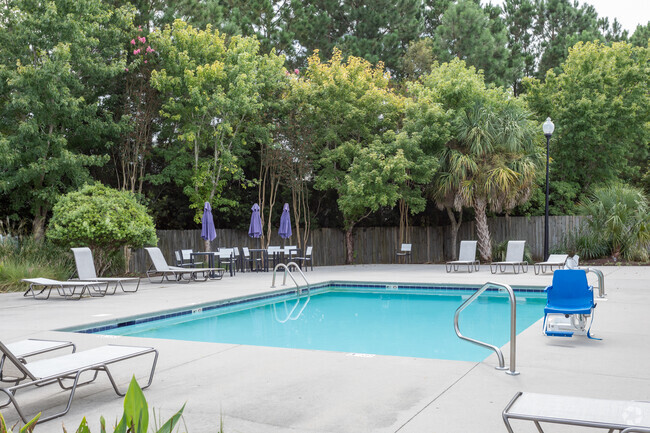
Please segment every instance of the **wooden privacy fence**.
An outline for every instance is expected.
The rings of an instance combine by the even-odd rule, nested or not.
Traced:
[[[384,264],[397,262],[395,254],[399,247],[399,227],[371,227],[355,229],[354,264]],[[497,243],[507,240],[526,240],[534,258],[540,259],[543,252],[544,216],[538,217],[501,217],[488,219],[488,223],[493,242]],[[438,227],[409,227],[410,241],[412,245],[413,263],[439,263],[451,259],[451,230],[449,226]],[[310,243],[313,247],[313,261],[316,266],[345,265],[345,235],[342,230],[327,228],[312,230]],[[170,264],[174,263],[174,250],[187,249],[202,251],[204,243],[200,236],[200,230],[161,230],[157,232],[159,239],[158,245]],[[239,247],[260,248],[260,239],[249,238],[247,232],[227,229],[216,229],[217,237],[212,243],[212,249],[219,247]],[[577,228],[584,217],[576,216],[550,216],[549,221],[549,248],[559,243],[564,233]],[[143,248],[132,253],[130,268],[133,272],[141,273],[147,270],[151,262]],[[474,221],[461,224],[456,241],[477,239]],[[285,245],[276,233],[271,239],[270,245]],[[288,239],[285,244],[290,245],[293,239]]]

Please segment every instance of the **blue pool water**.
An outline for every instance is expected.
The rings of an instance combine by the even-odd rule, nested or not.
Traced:
[[[142,337],[294,348],[481,362],[491,351],[459,339],[454,332],[453,319],[455,311],[473,291],[426,291],[437,294],[401,293],[379,293],[346,291],[325,291],[311,296],[307,305],[305,296],[294,310],[296,296],[290,296],[281,301],[267,299],[265,305],[248,306],[244,304],[155,321],[105,330],[98,333]],[[460,330],[465,335],[500,347],[509,341],[510,309],[507,295],[496,292],[485,292],[460,314]],[[546,298],[543,294],[523,293],[517,296],[517,333],[521,332],[542,317]]]

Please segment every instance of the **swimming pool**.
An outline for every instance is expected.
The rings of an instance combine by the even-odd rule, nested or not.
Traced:
[[[229,302],[117,323],[83,329],[76,331],[115,335],[307,349],[481,362],[492,351],[458,339],[454,331],[453,317],[457,307],[474,292],[476,288],[421,286],[390,284],[330,284],[312,289],[310,298],[303,294],[299,300],[294,291]],[[507,295],[494,290],[485,292],[461,314],[460,325],[464,335],[498,346],[506,344],[509,338],[509,303]],[[542,317],[546,298],[543,292],[532,290],[517,291],[517,333],[521,332]]]

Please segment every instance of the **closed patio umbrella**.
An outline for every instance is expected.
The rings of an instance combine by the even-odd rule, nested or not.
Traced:
[[[288,203],[285,203],[283,209],[282,215],[281,215],[279,231],[278,233],[281,238],[286,239],[291,237],[292,233],[291,225],[291,221]]]
[[[209,202],[205,202],[204,207],[204,211],[202,219],[202,223],[201,236],[205,241],[205,250],[210,252],[210,242],[216,238],[216,232],[214,224],[213,217],[211,211],[211,206]]]
[[[248,233],[250,237],[257,238],[261,237],[262,233],[262,227],[259,204],[255,203],[252,207],[252,211],[251,220]]]

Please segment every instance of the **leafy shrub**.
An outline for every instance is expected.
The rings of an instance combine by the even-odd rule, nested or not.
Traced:
[[[80,190],[62,196],[54,207],[47,234],[48,239],[61,246],[72,247],[89,246],[93,251],[99,273],[107,269],[115,255],[124,246],[135,248],[158,244],[153,221],[146,208],[138,202],[135,196],[127,191],[119,191],[100,184],[83,186]]]
[[[609,254],[616,260],[623,257],[629,260],[647,261],[649,256],[650,240],[650,207],[647,199],[641,190],[627,185],[618,184],[596,189],[591,197],[581,204],[583,214],[590,217],[586,223],[586,228],[582,238],[585,247],[590,247],[594,250],[601,249],[605,252],[600,257]]]
[[[572,254],[576,253],[584,259],[597,259],[610,256],[616,260],[622,257],[629,260],[644,261],[649,260],[650,234],[650,209],[647,198],[643,194],[641,190],[625,185],[617,185],[599,188],[595,190],[591,197],[581,203],[581,213],[589,217],[578,229],[564,234],[561,243],[562,247],[566,253]]]

